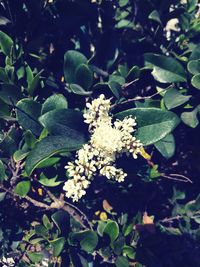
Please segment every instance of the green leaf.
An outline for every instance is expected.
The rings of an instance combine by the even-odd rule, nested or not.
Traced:
[[[30,181],[22,181],[20,182],[16,185],[16,186],[14,190],[15,193],[22,197],[25,197],[28,193],[30,189],[31,184]]]
[[[48,131],[50,133],[53,135],[63,135],[71,137],[69,138],[79,139],[84,138],[84,136],[83,132],[85,128],[85,125],[83,121],[83,116],[82,112],[71,109],[58,109],[47,112],[38,119],[41,123]]]
[[[52,220],[56,226],[59,232],[59,234],[63,234],[61,235],[66,236],[68,233],[69,229],[69,225],[70,221],[69,214],[66,212],[62,210],[58,210],[60,211],[55,212],[51,217]]]
[[[187,67],[188,70],[191,74],[195,75],[200,73],[200,59],[196,60],[192,60],[188,62]]]
[[[173,135],[171,134],[169,134],[161,140],[157,142],[154,144],[157,150],[167,159],[171,158],[174,155],[175,151],[175,140]]]
[[[25,151],[21,149],[20,150],[16,150],[13,156],[14,160],[17,162],[22,160],[27,156],[29,152],[27,151]]]
[[[133,28],[134,27],[134,23],[130,20],[126,19],[121,19],[116,25],[115,27],[118,29],[129,28]]]
[[[164,111],[160,109],[156,108],[132,108],[134,109],[129,109],[116,114],[116,118],[121,119],[125,118],[127,116],[131,116],[136,117],[137,127],[137,137],[144,145],[148,145],[153,144],[162,139],[168,134],[172,132],[179,123],[180,121],[178,117],[175,113],[168,111]]]
[[[164,102],[168,110],[175,108],[187,102],[191,97],[192,96],[186,96],[182,95],[179,91],[174,88],[170,88],[172,89],[167,90],[164,96]]]
[[[110,81],[109,83],[108,81],[108,85],[110,89],[116,98],[119,99],[121,95],[121,90],[122,92],[121,86],[120,84],[114,81]]]
[[[158,166],[156,163],[150,170],[150,179],[154,180],[156,178],[160,177],[161,175],[158,170]]]
[[[30,96],[32,96],[39,83],[40,78],[41,74],[43,71],[42,69],[41,71],[37,73],[30,84],[27,89],[27,93],[28,92]]]
[[[24,129],[29,130],[33,133],[33,134],[38,135],[41,133],[42,129],[42,127],[39,122],[38,119],[41,113],[41,104],[31,99],[26,98],[21,100],[17,103],[17,119],[19,123]]]
[[[11,50],[13,46],[13,40],[5,33],[1,31],[0,32],[0,46],[1,50],[5,55],[9,57],[11,54]]]
[[[136,255],[134,248],[130,246],[124,246],[123,249],[123,255],[124,255],[130,258],[131,259],[135,259],[135,253]]]
[[[98,237],[96,233],[96,232],[89,230],[85,230],[80,232],[75,233],[71,233],[69,237],[69,240],[70,244],[75,244],[79,241],[82,249],[83,250],[89,253],[92,253],[96,247],[98,243]]]
[[[6,177],[5,168],[3,163],[0,159],[0,182],[2,182]]]
[[[81,146],[85,143],[85,139],[80,137],[78,140],[75,136],[75,138],[72,136],[66,136],[62,135],[64,136],[49,136],[43,139],[39,142],[38,142],[34,148],[29,154],[26,160],[25,168],[28,175],[32,175],[31,174],[36,167],[44,160],[56,154],[58,154],[62,152],[74,151],[80,149]]]
[[[6,195],[6,192],[0,192],[0,202],[3,201]]]
[[[46,99],[42,106],[41,114],[47,113],[48,112],[52,110],[59,109],[67,109],[68,107],[68,103],[65,97],[61,94],[55,94],[51,96]]]
[[[52,158],[48,158],[42,161],[37,167],[38,168],[44,168],[49,167],[55,165],[58,161],[59,163],[60,157],[50,157]]]
[[[54,257],[58,257],[61,253],[64,247],[65,242],[65,238],[64,237],[60,237],[60,238],[50,241],[50,243],[53,249],[53,255]]]
[[[43,254],[38,252],[27,252],[27,254],[30,260],[34,263],[38,263],[42,260],[43,256]]]
[[[200,89],[200,74],[197,74],[193,76],[191,80],[192,86],[198,89]]]
[[[89,253],[89,252],[93,252],[96,247],[98,243],[98,238],[97,234],[93,231],[87,230],[89,231],[85,231],[84,236],[84,237],[80,242],[81,248],[85,251]]]
[[[5,83],[1,83],[0,86],[0,98],[6,103],[10,105],[12,105],[12,101],[15,105],[16,102],[22,98],[22,96],[21,92],[19,88],[12,84]]]
[[[100,236],[103,236],[103,233],[107,223],[103,221],[98,221],[98,224],[97,231]]]
[[[34,146],[37,140],[35,136],[34,136],[30,130],[27,130],[24,135],[24,139],[26,144],[28,148],[32,149]]]
[[[141,72],[139,67],[135,65],[135,66],[132,67],[129,71],[126,78],[128,79],[126,80],[130,82],[135,80],[139,78],[140,76],[140,74]]]
[[[146,53],[144,56],[145,61],[145,65],[153,70],[152,74],[156,80],[162,83],[185,82],[186,82],[186,73],[183,67],[176,59],[169,57],[157,54],[150,53]]]
[[[4,68],[2,67],[0,67],[0,81],[4,82],[5,83],[9,82],[9,80],[6,73]]]
[[[110,220],[111,221],[108,221],[103,233],[107,234],[110,238],[111,243],[116,240],[119,234],[119,228],[118,224],[114,221]]]
[[[85,96],[90,96],[92,93],[92,91],[87,91],[83,89],[80,85],[76,84],[70,84],[69,87],[71,91],[75,94]]]
[[[25,68],[27,81],[28,87],[30,87],[34,78],[33,72],[32,71],[29,65],[28,64]]]
[[[129,2],[129,0],[119,0],[119,6],[122,7],[126,6]]]
[[[53,225],[50,221],[46,214],[44,214],[42,218],[42,221],[44,225],[48,230],[52,229]]]
[[[43,185],[49,187],[55,187],[61,184],[62,183],[64,182],[62,181],[56,181],[58,176],[56,174],[56,176],[52,178],[47,178],[42,172],[38,181],[38,182]]]
[[[87,59],[84,55],[79,52],[73,50],[69,50],[69,51],[65,53],[64,58],[64,73],[65,81],[68,83],[76,83],[76,72],[78,68],[81,64],[87,64]]]
[[[160,16],[157,10],[153,10],[149,15],[148,17],[149,19],[157,22],[161,25],[162,25],[162,23],[160,17]]]
[[[89,67],[85,64],[81,64],[76,70],[76,83],[80,85],[81,86],[86,89],[90,88],[93,82],[93,74]]]
[[[115,263],[117,267],[129,267],[129,262],[126,257],[122,256],[119,256],[116,261]]]
[[[196,128],[198,126],[199,122],[197,115],[198,115],[199,110],[199,106],[197,106],[193,111],[187,112],[183,112],[181,115],[181,120],[187,125],[192,128]]]

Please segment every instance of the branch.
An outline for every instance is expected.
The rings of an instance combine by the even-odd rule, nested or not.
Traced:
[[[78,208],[72,204],[68,202],[64,201],[63,196],[63,194],[60,195],[60,198],[55,197],[55,195],[53,194],[47,189],[43,187],[43,188],[46,192],[49,197],[53,202],[51,205],[51,208],[55,208],[60,209],[58,208],[62,209],[68,213],[85,228],[88,228],[85,226],[85,222],[87,223],[90,228],[91,228],[90,222],[89,221],[86,215]]]
[[[149,96],[143,96],[145,97],[139,96],[137,96],[137,97],[126,100],[120,103],[118,103],[111,105],[111,109],[113,109],[119,106],[125,105],[135,101],[141,100],[150,99],[157,95],[158,95],[163,91],[165,91],[171,88],[172,86],[172,85],[168,87],[164,89],[163,89],[160,91],[153,94]],[[124,86],[131,85],[134,81],[130,82],[129,84],[125,84]]]
[[[76,212],[74,208],[70,207],[69,205],[65,205],[63,201],[62,201],[51,194],[51,200],[53,196],[53,202],[49,205],[45,203],[38,201],[28,196],[22,197],[21,197],[13,192],[12,190],[6,188],[2,185],[0,185],[0,189],[1,189],[7,193],[15,197],[17,197],[21,199],[24,198],[35,206],[41,208],[43,208],[47,210],[56,209],[61,209],[65,211],[71,216],[78,222],[82,225],[83,228],[87,228],[87,225],[86,227],[85,222],[82,216],[81,216]],[[48,190],[48,194],[50,193]]]

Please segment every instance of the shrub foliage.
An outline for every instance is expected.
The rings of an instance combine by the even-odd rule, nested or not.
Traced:
[[[0,247],[0,262],[7,266],[91,267],[95,266],[138,267],[168,267],[172,266],[198,267],[200,263],[199,226],[200,222],[199,167],[200,151],[199,147],[200,81],[200,8],[197,0],[53,0],[23,1],[0,0],[0,7],[0,138]],[[97,98],[102,94],[111,101],[111,118],[121,120],[128,116],[136,119],[136,138],[140,140],[144,146],[136,160],[125,155],[117,159],[117,164],[128,174],[123,183],[100,176],[96,177],[87,190],[87,194],[75,203],[65,196],[64,183],[70,178],[65,169],[66,163],[74,161],[76,152],[89,140],[90,134],[83,118],[86,104]]]

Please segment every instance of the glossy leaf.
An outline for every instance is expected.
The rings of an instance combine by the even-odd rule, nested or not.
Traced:
[[[164,96],[164,102],[168,110],[175,108],[186,103],[191,97],[192,96],[187,96],[183,95],[177,90],[174,88],[170,88],[172,89],[167,90]]]
[[[195,75],[194,75],[191,80],[192,85],[196,88],[199,89],[200,89],[200,73]]]
[[[62,152],[73,151],[78,149],[85,143],[85,139],[81,136],[78,140],[75,136],[75,138],[72,136],[67,136],[69,137],[62,135],[64,136],[49,136],[43,139],[39,142],[38,142],[34,148],[29,154],[27,158],[25,168],[28,175],[30,175],[37,166],[44,160],[56,154],[58,154]]]
[[[169,134],[161,140],[157,142],[154,144],[156,148],[164,157],[168,159],[172,157],[174,155],[175,151],[175,140],[173,135],[171,134]]]
[[[28,99],[23,99],[18,102],[17,105],[17,119],[19,123],[23,128],[27,130],[31,130],[32,133],[36,135],[38,135],[41,133],[42,127],[39,122],[38,119],[41,113],[41,104],[33,100],[26,98]]]
[[[79,52],[72,50],[70,50],[66,52],[64,56],[64,71],[65,81],[68,83],[76,83],[76,72],[78,68],[81,64],[85,64],[87,63],[87,59],[84,55]]]
[[[11,55],[11,51],[13,44],[13,40],[5,33],[1,31],[0,32],[0,48],[3,53],[7,56],[10,56]]]
[[[65,97],[61,94],[55,94],[51,96],[46,99],[42,106],[41,114],[47,113],[48,112],[52,110],[59,109],[67,109],[68,105],[68,103]]]
[[[144,56],[145,61],[145,65],[153,70],[152,74],[156,80],[162,83],[184,82],[186,82],[186,74],[184,69],[182,65],[175,59],[171,57],[167,57],[162,55],[150,53],[146,53]]]
[[[108,235],[110,237],[110,241],[112,242],[116,240],[119,234],[119,228],[118,224],[114,221],[110,220],[109,222],[108,220],[106,227],[104,229],[103,233]]]
[[[129,109],[116,114],[116,118],[121,119],[122,119],[127,116],[131,116],[136,117],[137,127],[137,138],[145,145],[153,144],[162,139],[168,134],[172,132],[179,123],[180,121],[177,115],[176,114],[169,111],[164,111],[160,109],[154,108],[132,108],[134,109]]]
[[[85,89],[86,89],[90,88],[93,82],[93,74],[89,67],[85,64],[81,64],[76,70],[76,82]]]

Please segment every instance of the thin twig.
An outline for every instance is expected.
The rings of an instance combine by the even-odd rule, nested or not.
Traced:
[[[155,96],[160,94],[162,92],[160,91],[158,92],[157,92],[149,96],[143,96],[145,97],[139,96],[137,96],[137,97],[126,100],[120,103],[118,103],[111,105],[111,109],[114,109],[116,107],[128,104],[135,101],[149,99],[153,98]],[[162,89],[162,91],[166,91],[167,90],[172,86],[168,87],[164,89]],[[129,85],[133,83],[135,81],[133,81],[129,83]]]
[[[91,228],[90,222],[89,221],[86,215],[78,208],[74,205],[70,203],[63,200],[61,195],[60,198],[58,198],[52,193],[47,189],[43,187],[46,192],[50,198],[54,202],[51,205],[51,207],[55,207],[59,208],[59,207],[64,210],[71,214],[76,220],[77,218],[80,223],[81,221],[82,227],[83,225],[85,229],[85,223],[84,225],[83,220],[87,222],[88,226]],[[78,213],[74,212],[77,211]]]
[[[191,183],[193,183],[193,182],[190,178],[186,176],[181,174],[177,174],[171,173],[170,176],[180,177],[185,179],[187,181]]]
[[[170,174],[168,175],[164,173],[160,173],[162,174],[160,176],[164,178],[176,181],[188,183],[187,182],[193,183],[191,179],[183,175],[179,174]],[[179,177],[181,178],[178,178]]]

